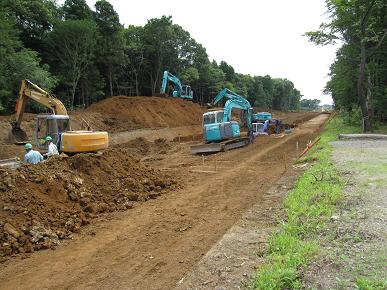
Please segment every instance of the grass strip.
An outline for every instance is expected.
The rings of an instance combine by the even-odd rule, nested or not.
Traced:
[[[342,197],[345,184],[331,160],[332,147],[328,143],[337,139],[339,133],[354,133],[359,132],[361,128],[345,125],[340,116],[336,116],[328,121],[322,134],[320,142],[299,162],[308,162],[313,161],[313,165],[300,176],[294,188],[284,199],[284,209],[287,217],[282,223],[279,230],[271,235],[268,242],[267,261],[258,271],[250,286],[254,289],[301,289],[300,279],[302,266],[308,264],[319,251],[319,246],[317,237],[319,232],[326,226],[336,207],[337,203]]]

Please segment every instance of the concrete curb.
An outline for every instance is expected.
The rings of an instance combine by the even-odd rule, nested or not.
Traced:
[[[339,140],[387,140],[387,135],[381,134],[339,134]]]

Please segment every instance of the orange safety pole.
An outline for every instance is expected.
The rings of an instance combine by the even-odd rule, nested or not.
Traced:
[[[316,138],[318,139],[314,139],[316,140],[312,142],[314,143],[308,144],[307,145],[307,146],[301,154],[297,159],[301,158],[303,156],[316,144],[320,141],[321,137]]]

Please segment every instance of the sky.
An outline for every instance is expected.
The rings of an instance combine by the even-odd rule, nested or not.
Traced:
[[[194,39],[205,47],[209,56],[210,60],[215,59],[218,63],[223,60],[232,66],[239,73],[254,75],[268,75],[278,78],[286,78],[294,83],[295,87],[301,91],[304,99],[320,99],[322,104],[331,104],[333,99],[328,95],[324,95],[322,91],[328,79],[329,65],[333,63],[338,46],[317,46],[310,42],[303,34],[307,31],[315,30],[327,18],[325,0],[193,0],[189,1],[181,0],[165,0],[161,1],[153,0],[108,0],[119,14],[121,23],[125,25],[145,25],[148,19],[161,17],[163,15],[171,15],[173,22],[183,27]],[[94,9],[95,0],[87,0],[88,5]]]

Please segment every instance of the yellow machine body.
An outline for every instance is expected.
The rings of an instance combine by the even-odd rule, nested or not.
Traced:
[[[108,148],[108,132],[78,131],[69,131],[61,134],[61,138],[60,147],[60,151],[67,153],[94,152]]]

